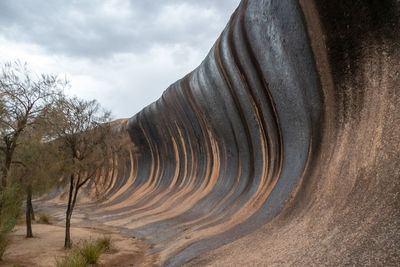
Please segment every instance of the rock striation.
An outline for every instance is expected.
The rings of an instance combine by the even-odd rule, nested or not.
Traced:
[[[136,236],[145,238],[154,244],[152,253],[159,253],[161,262],[164,266],[176,266],[197,258],[189,264],[241,265],[320,264],[387,264],[399,262],[400,218],[400,92],[399,1],[381,1],[243,0],[207,56],[198,68],[170,86],[159,99],[128,120],[124,125],[138,151],[117,164],[121,167],[109,177],[104,200],[91,214],[91,218],[119,227]]]

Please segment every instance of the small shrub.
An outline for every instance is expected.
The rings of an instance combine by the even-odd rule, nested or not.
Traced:
[[[104,252],[108,252],[111,251],[111,238],[108,236],[104,236],[104,237],[97,239],[96,242],[97,246],[103,250]]]
[[[83,267],[87,266],[86,260],[85,259],[79,251],[75,250],[74,250],[66,256],[61,258],[56,259],[56,266],[59,267]]]
[[[50,219],[48,215],[46,214],[41,214],[39,218],[38,223],[45,224],[50,224]]]
[[[95,264],[100,256],[103,252],[103,248],[96,243],[98,242],[92,242],[84,241],[83,245],[80,249],[80,252],[87,264]]]
[[[100,238],[95,241],[84,241],[79,245],[75,246],[68,255],[62,258],[56,258],[56,263],[57,267],[84,267],[91,264],[96,264],[101,254],[105,251],[111,251],[111,238],[105,236],[102,238]]]
[[[18,218],[21,213],[21,209],[20,208],[21,204],[20,193],[18,186],[12,185],[0,191],[0,259],[1,259],[5,251],[8,244],[9,244],[8,233],[11,232],[17,222]]]
[[[0,213],[0,230],[3,232],[9,232],[13,229],[17,222],[18,217],[21,213],[20,204],[21,206],[20,192],[18,186],[13,185],[4,189],[0,193],[0,202],[1,206]]]
[[[5,232],[1,231],[0,234],[0,259],[1,259],[8,245],[9,241]]]

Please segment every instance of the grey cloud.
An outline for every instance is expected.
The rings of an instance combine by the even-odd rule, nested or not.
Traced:
[[[219,17],[218,14],[226,14],[223,10],[229,9],[233,11],[238,4],[239,0],[154,0],[132,0],[127,7],[119,7],[122,13],[128,9],[129,17],[118,14],[107,15],[102,12],[101,5],[107,1],[63,1],[59,0],[53,1],[5,0],[0,2],[0,32],[9,39],[33,43],[45,48],[52,53],[78,57],[95,58],[105,58],[117,53],[131,52],[140,53],[155,44],[170,45],[179,44],[186,46],[202,49],[210,45],[210,40],[216,37],[216,31],[223,30],[215,28],[216,21],[207,21],[199,14],[186,19],[183,23],[169,27],[168,20],[161,24],[157,22],[160,17],[167,14],[162,14],[166,6],[185,4],[197,10],[212,10],[218,15],[211,20],[223,20],[228,21],[229,16]]]

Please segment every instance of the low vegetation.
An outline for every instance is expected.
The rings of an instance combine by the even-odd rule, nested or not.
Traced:
[[[87,264],[84,258],[81,254],[74,251],[67,255],[67,256],[60,259],[56,259],[56,266],[59,267],[82,267],[87,266]]]
[[[103,252],[103,248],[99,246],[98,246],[97,242],[91,242],[85,241],[83,244],[83,245],[80,250],[80,252],[84,258],[87,264],[93,264],[97,263],[98,259]]]
[[[45,224],[51,224],[50,221],[50,219],[48,215],[46,214],[40,214],[39,218],[38,223]]]
[[[94,241],[84,241],[80,244],[72,248],[69,254],[62,258],[56,259],[57,267],[82,267],[87,266],[91,264],[96,264],[101,254],[104,252],[110,251],[111,247],[111,237],[104,237],[98,239]]]
[[[9,241],[7,237],[7,235],[4,231],[0,232],[0,259],[1,259],[7,247]]]
[[[14,185],[7,188],[0,192],[0,207],[1,205],[0,214],[0,260],[4,253],[9,242],[8,235],[14,227],[21,212],[20,208],[21,200],[18,193],[20,189]]]
[[[97,239],[96,242],[97,246],[103,248],[103,251],[106,252],[110,252],[111,250],[111,238],[108,236],[104,236],[104,237]]]

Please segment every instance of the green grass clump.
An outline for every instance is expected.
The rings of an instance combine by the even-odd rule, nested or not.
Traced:
[[[111,250],[111,238],[109,236],[105,236],[96,240],[96,243],[98,247],[103,248],[101,249],[105,252],[110,252]]]
[[[87,266],[87,264],[85,258],[79,252],[74,250],[65,257],[57,259],[56,260],[56,266],[59,267],[83,267]]]
[[[38,223],[45,224],[50,224],[50,219],[48,215],[46,214],[40,214],[40,216],[38,222]]]
[[[79,245],[73,248],[69,254],[65,257],[56,260],[57,267],[83,267],[87,266],[91,264],[96,264],[101,254],[105,251],[110,251],[111,247],[111,237],[104,237],[98,239],[94,241],[84,241]]]
[[[87,264],[95,264],[100,256],[103,252],[103,248],[96,243],[98,242],[91,242],[85,241],[83,244],[83,245],[80,250],[81,255],[82,255],[85,260]]]

